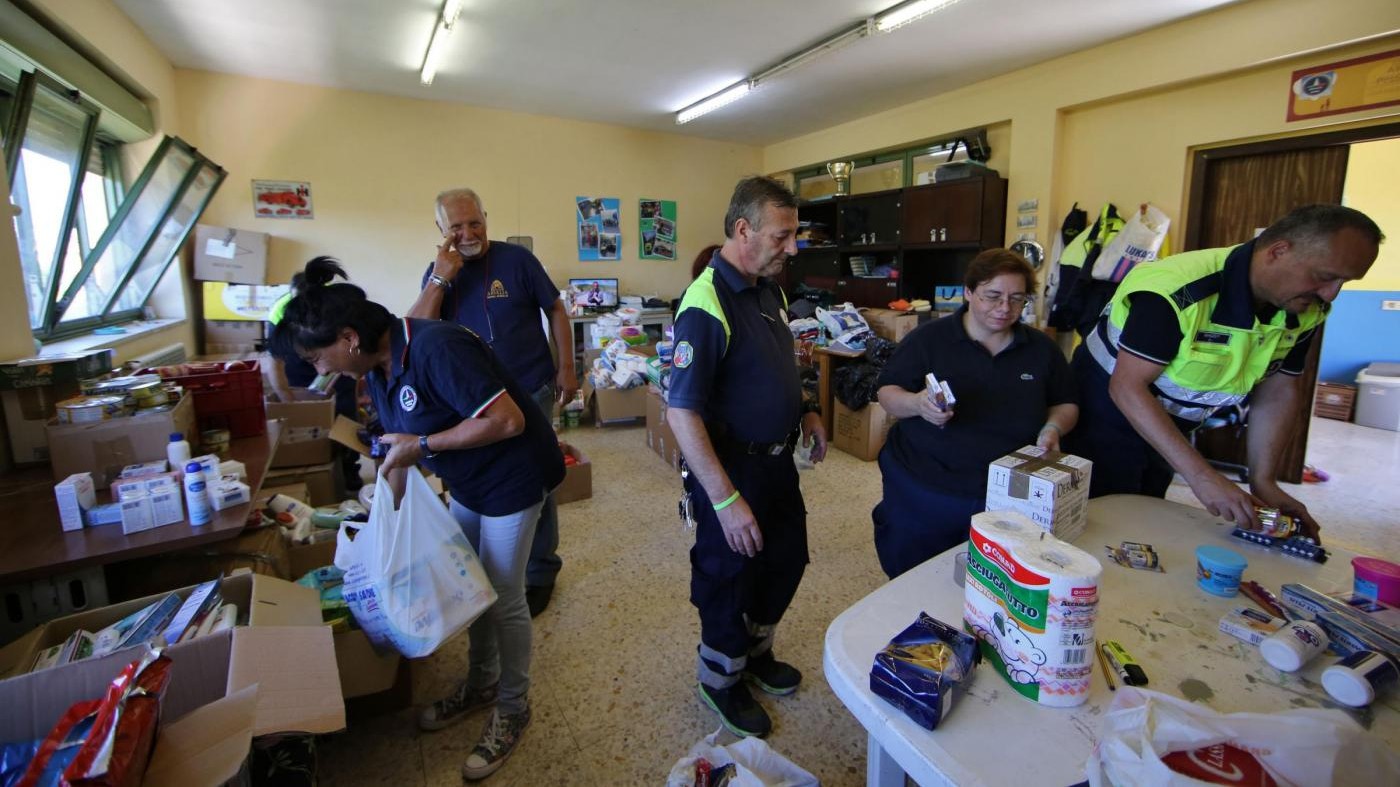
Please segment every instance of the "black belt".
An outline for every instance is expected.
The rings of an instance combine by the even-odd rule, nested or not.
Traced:
[[[792,452],[796,445],[799,432],[795,429],[786,440],[779,442],[756,442],[725,439],[722,450],[727,453],[736,453],[746,455],[767,455],[776,456]]]

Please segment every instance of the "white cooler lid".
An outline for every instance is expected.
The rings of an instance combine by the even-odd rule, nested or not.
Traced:
[[[1400,386],[1400,363],[1388,362],[1376,362],[1369,365],[1358,373],[1356,380],[1357,384],[1368,383],[1385,386]]]

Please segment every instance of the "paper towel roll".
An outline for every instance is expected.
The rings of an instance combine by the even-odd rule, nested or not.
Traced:
[[[994,510],[973,516],[965,590],[964,627],[979,639],[984,656],[1017,692],[1046,706],[1077,706],[1087,699],[1094,658],[1094,628],[1098,599],[1098,580],[1103,568],[1095,556],[1057,539],[1020,513]]]

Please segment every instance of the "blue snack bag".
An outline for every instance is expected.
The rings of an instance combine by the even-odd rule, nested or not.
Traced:
[[[976,638],[921,611],[917,620],[893,639],[875,657],[870,676],[871,691],[900,709],[917,724],[932,731],[950,711],[953,696],[981,659]]]

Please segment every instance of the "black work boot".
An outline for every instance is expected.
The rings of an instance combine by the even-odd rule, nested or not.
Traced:
[[[745,680],[753,683],[766,693],[777,696],[785,696],[795,692],[802,679],[801,672],[789,664],[776,660],[770,651],[759,656],[749,656],[742,674]]]
[[[717,689],[701,683],[698,686],[701,700],[719,715],[724,727],[734,734],[741,737],[765,737],[771,730],[771,720],[765,711],[753,698],[747,687],[740,681],[724,689]]]

